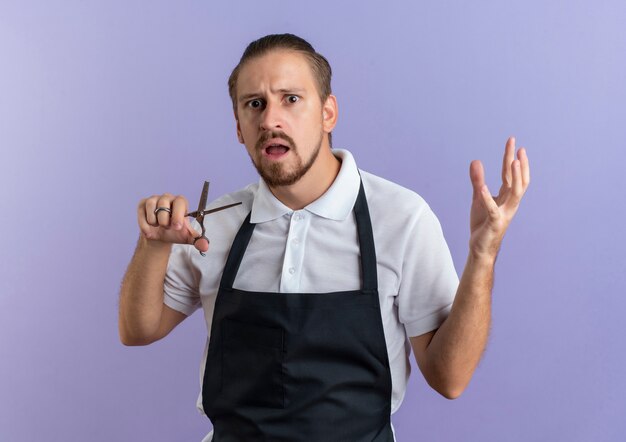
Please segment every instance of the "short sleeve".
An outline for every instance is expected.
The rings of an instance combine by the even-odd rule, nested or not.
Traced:
[[[200,307],[200,299],[198,288],[199,274],[191,262],[189,255],[191,249],[196,250],[191,247],[184,245],[174,244],[170,255],[164,283],[164,303],[171,308],[188,316]]]
[[[417,216],[408,236],[403,265],[402,276],[397,300],[399,319],[404,325],[408,337],[413,337],[429,332],[438,328],[448,315],[458,287],[459,281],[450,252],[442,232],[441,226],[437,218],[427,205]]]

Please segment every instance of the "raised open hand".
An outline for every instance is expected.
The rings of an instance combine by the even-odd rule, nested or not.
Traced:
[[[507,141],[503,160],[502,173],[502,183],[498,195],[493,197],[485,184],[483,164],[478,160],[472,161],[470,165],[470,176],[473,187],[473,198],[470,217],[470,252],[473,256],[487,258],[495,260],[505,233],[517,210],[530,181],[530,173],[529,162],[525,148],[520,148],[515,159],[515,137],[510,137]]]

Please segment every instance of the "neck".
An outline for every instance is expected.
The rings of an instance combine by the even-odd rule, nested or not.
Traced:
[[[305,175],[293,185],[270,187],[271,191],[275,197],[292,210],[300,210],[319,198],[329,189],[339,172],[341,165],[340,160],[333,155],[329,146],[324,143],[315,162]]]

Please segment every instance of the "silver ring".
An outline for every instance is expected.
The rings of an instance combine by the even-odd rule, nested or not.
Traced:
[[[154,214],[158,216],[158,213],[162,211],[164,211],[170,214],[171,214],[171,209],[167,207],[158,207],[154,212]]]

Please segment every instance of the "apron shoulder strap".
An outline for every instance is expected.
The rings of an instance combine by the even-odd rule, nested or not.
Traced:
[[[377,291],[378,287],[377,275],[376,256],[372,226],[368,206],[362,181],[361,181],[359,193],[354,207],[354,211],[359,239],[361,255],[361,263],[363,287],[363,292],[372,292]]]
[[[224,269],[220,284],[220,287],[230,289],[233,287],[234,281],[253,232],[256,224],[250,223],[251,215],[251,211],[245,219],[236,235],[231,247]]]

